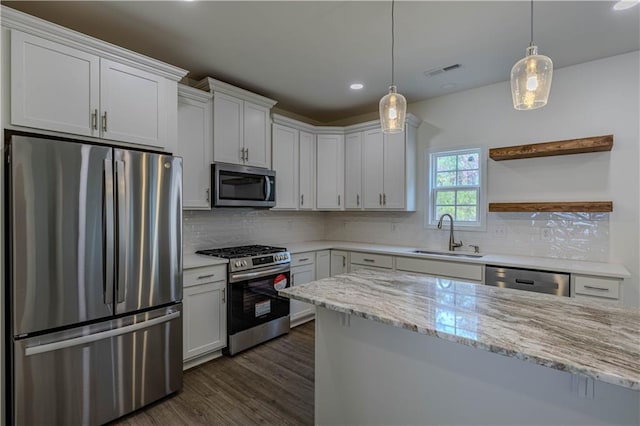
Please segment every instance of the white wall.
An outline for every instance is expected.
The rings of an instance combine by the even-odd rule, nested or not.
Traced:
[[[517,111],[512,108],[509,81],[440,97],[409,105],[409,111],[424,120],[418,132],[419,192],[417,213],[329,213],[326,238],[333,239],[399,244],[444,249],[449,238],[446,232],[424,228],[425,153],[432,149],[472,146],[497,147],[610,134],[614,134],[614,146],[611,152],[495,162],[488,160],[488,201],[582,201],[613,200],[614,213],[589,215],[565,214],[489,214],[487,232],[457,232],[466,244],[480,244],[482,251],[623,263],[634,276],[624,282],[623,297],[626,305],[640,306],[639,259],[639,170],[639,53],[631,53],[555,70],[549,104],[542,109],[531,111]],[[551,228],[551,242],[541,229]],[[507,232],[505,236],[496,235],[496,230],[502,228]]]

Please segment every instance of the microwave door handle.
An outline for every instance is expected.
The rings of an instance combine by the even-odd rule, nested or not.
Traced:
[[[264,177],[265,181],[265,190],[266,194],[265,201],[269,201],[270,200],[271,192],[271,183],[268,175]]]

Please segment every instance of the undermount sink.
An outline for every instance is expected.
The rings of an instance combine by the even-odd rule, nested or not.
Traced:
[[[420,254],[440,255],[449,256],[463,257],[476,258],[480,258],[484,256],[481,254],[457,252],[445,251],[419,250],[414,250],[413,253]]]

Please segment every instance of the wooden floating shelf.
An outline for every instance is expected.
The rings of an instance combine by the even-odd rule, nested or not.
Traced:
[[[573,154],[594,152],[611,151],[613,144],[613,135],[606,135],[594,137],[532,144],[489,149],[489,157],[496,161],[530,158]]]
[[[489,203],[489,212],[613,212],[612,201],[586,202],[561,202],[511,202]]]

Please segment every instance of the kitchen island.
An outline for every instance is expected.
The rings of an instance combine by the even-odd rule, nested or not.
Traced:
[[[316,327],[315,418],[317,424],[640,424],[640,311],[577,301],[567,298],[485,286],[447,279],[404,273],[362,270],[282,290],[281,295],[317,305]]]

